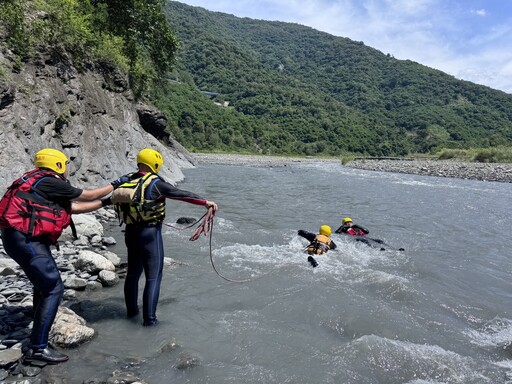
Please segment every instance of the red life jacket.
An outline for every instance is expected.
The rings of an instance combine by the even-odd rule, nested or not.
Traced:
[[[42,192],[37,190],[37,182],[44,177],[55,177],[64,180],[61,176],[51,171],[40,169],[36,169],[26,173],[12,184],[0,201],[0,228],[5,228],[12,227],[30,236],[35,237],[42,236],[48,238],[55,245],[64,228],[71,224],[71,203],[69,202],[66,207],[51,201]]]
[[[366,236],[366,233],[365,233],[361,230],[358,228],[351,227],[345,232],[348,234],[354,236]]]

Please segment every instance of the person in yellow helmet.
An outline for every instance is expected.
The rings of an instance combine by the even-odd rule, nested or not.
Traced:
[[[354,223],[350,217],[346,217],[342,220],[342,224],[335,232],[335,233],[342,234],[346,234],[354,236],[365,236],[369,234],[369,230],[361,226]]]
[[[122,183],[126,179],[118,179],[103,187],[94,189],[84,189],[73,187],[67,179],[69,175],[68,158],[63,152],[52,148],[46,148],[37,152],[34,157],[35,168],[14,181],[0,201],[0,224],[3,246],[8,255],[19,264],[34,287],[33,300],[33,308],[34,316],[29,349],[23,353],[25,362],[39,361],[55,364],[67,361],[69,357],[48,346],[48,336],[63,296],[64,287],[58,268],[50,250],[50,246],[56,244],[61,233],[71,222],[71,214],[90,212],[103,206],[101,198],[112,192],[115,187]]]
[[[385,251],[386,247],[392,250],[404,251],[404,248],[400,248],[396,249],[385,243],[383,240],[374,238],[367,237],[369,230],[357,224],[354,224],[352,218],[346,216],[342,221],[342,225],[334,233],[341,234],[346,234],[354,237],[357,242],[360,242],[372,247],[376,248],[380,248],[381,251]]]
[[[336,244],[330,238],[332,231],[330,226],[324,224],[320,226],[318,235],[317,234],[303,230],[298,230],[298,235],[307,239],[310,243],[306,249],[306,251],[309,255],[308,260],[315,268],[318,264],[312,255],[321,255],[326,253],[327,251],[336,249]]]
[[[128,268],[124,288],[125,301],[128,319],[138,315],[139,311],[138,300],[138,283],[143,271],[146,277],[142,303],[143,326],[153,326],[158,323],[156,313],[163,270],[164,252],[162,236],[162,224],[165,217],[165,205],[166,199],[176,200],[212,208],[216,211],[218,208],[216,203],[205,199],[191,192],[181,190],[166,182],[158,174],[164,162],[162,155],[154,149],[147,148],[140,151],[137,156],[137,172],[129,175],[129,181],[119,187],[113,194],[111,199],[121,219],[126,225],[125,238],[128,254]],[[130,197],[127,201],[125,197],[127,192]]]

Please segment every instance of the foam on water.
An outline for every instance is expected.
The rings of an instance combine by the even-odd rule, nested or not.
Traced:
[[[463,356],[435,345],[410,343],[405,341],[387,339],[373,335],[364,335],[338,351],[345,358],[349,357],[358,364],[368,364],[374,372],[380,383],[391,383],[396,382],[413,383],[417,380],[422,380],[446,383],[474,384],[485,383],[493,384],[506,382],[507,369],[496,369],[495,364],[488,362],[476,361],[468,356]]]
[[[504,348],[509,347],[512,342],[512,320],[509,319],[497,317],[481,324],[475,329],[469,329],[464,332],[474,344],[483,347],[497,347]]]

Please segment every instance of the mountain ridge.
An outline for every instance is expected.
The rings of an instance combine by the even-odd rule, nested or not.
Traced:
[[[186,146],[199,150],[226,149],[273,154],[337,155],[347,152],[378,156],[424,153],[443,147],[459,148],[510,145],[512,141],[512,95],[488,87],[457,79],[438,70],[407,60],[398,60],[362,43],[335,36],[293,23],[247,19],[171,1],[166,4],[165,11],[181,47],[178,52],[178,69],[189,73],[193,83],[198,89],[221,93],[219,101],[228,101],[234,112],[252,120],[252,130],[239,132],[245,140],[241,149],[227,139],[216,145],[184,135],[181,140]],[[175,114],[169,113],[173,134],[193,129]],[[225,127],[218,126],[209,131],[222,136]]]

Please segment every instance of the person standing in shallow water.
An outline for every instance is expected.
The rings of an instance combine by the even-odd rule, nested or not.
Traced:
[[[207,200],[191,192],[181,190],[164,181],[158,174],[164,162],[162,155],[155,150],[147,148],[140,151],[137,156],[137,163],[138,171],[128,176],[130,180],[115,191],[111,199],[116,211],[122,221],[126,224],[125,239],[128,255],[128,268],[124,288],[125,301],[128,319],[138,315],[139,311],[138,300],[138,283],[143,271],[146,279],[143,294],[143,326],[153,326],[158,323],[156,313],[163,271],[164,253],[162,235],[162,224],[165,217],[165,205],[166,199],[178,200],[197,205],[201,205],[216,211],[218,208],[216,203]]]
[[[69,357],[48,346],[49,334],[63,296],[64,286],[57,265],[51,254],[50,246],[55,245],[62,232],[71,222],[71,214],[90,212],[102,207],[103,203],[100,198],[112,192],[115,187],[124,182],[126,178],[120,178],[103,187],[90,190],[76,188],[70,185],[67,179],[69,175],[68,159],[64,153],[51,148],[46,148],[36,152],[34,161],[35,169],[26,173],[11,185],[0,202],[0,228],[4,248],[8,255],[19,264],[34,287],[33,300],[33,309],[34,315],[29,348],[24,353],[24,362],[40,361],[55,364],[67,361]]]

